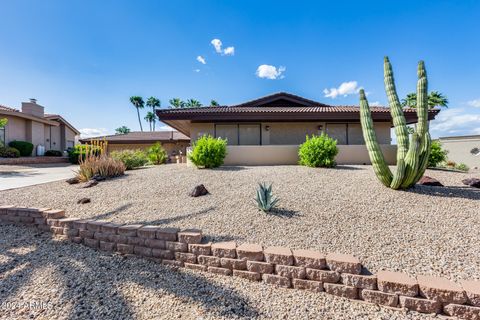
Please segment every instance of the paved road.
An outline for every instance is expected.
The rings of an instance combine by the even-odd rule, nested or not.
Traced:
[[[66,179],[73,177],[73,171],[77,170],[78,166],[66,164],[49,164],[47,165],[34,165],[22,166],[0,165],[0,190],[5,190],[18,188]]]

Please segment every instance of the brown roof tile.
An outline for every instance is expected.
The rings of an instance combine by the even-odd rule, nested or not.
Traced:
[[[127,134],[121,134],[102,136],[80,139],[80,142],[85,143],[92,140],[102,140],[104,139],[110,143],[153,143],[157,141],[190,141],[190,138],[179,132],[175,131],[155,131],[151,132],[131,132]]]

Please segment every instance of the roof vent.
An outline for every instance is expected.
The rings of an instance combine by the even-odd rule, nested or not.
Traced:
[[[31,101],[29,102],[36,104],[37,103],[37,99],[33,98],[28,99]]]

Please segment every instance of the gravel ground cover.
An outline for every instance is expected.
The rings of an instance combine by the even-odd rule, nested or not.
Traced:
[[[419,186],[409,191],[396,191],[385,188],[378,182],[370,166],[340,166],[335,169],[314,169],[296,166],[252,167],[228,167],[212,170],[199,170],[181,165],[166,165],[147,169],[131,171],[124,177],[104,182],[88,190],[60,182],[0,192],[0,204],[13,204],[25,206],[44,206],[66,209],[68,216],[109,220],[119,222],[137,222],[184,228],[201,228],[211,241],[234,240],[238,242],[255,242],[265,245],[282,245],[294,248],[312,248],[327,252],[350,253],[359,257],[367,269],[374,273],[381,269],[404,271],[412,275],[429,274],[443,276],[453,280],[480,279],[480,229],[479,190],[462,186],[461,180],[475,175],[440,171],[427,171],[427,175],[442,181],[446,188]],[[66,279],[49,289],[37,284],[62,272],[61,264],[76,266],[67,279],[103,279],[100,285],[113,290],[121,299],[108,296],[109,302],[120,305],[107,309],[113,312],[125,307],[138,318],[149,318],[147,309],[151,311],[157,306],[171,317],[178,314],[188,318],[255,317],[344,318],[350,315],[354,318],[404,319],[411,315],[376,307],[328,296],[274,288],[237,279],[184,271],[173,273],[153,263],[106,255],[84,248],[71,250],[71,245],[44,240],[41,236],[25,235],[18,239],[18,227],[0,227],[10,247],[2,250],[19,249],[32,247],[35,253],[28,263],[16,263],[10,271],[2,268],[2,277],[11,277],[22,270],[34,269],[9,298],[25,293],[38,300],[46,290],[54,290],[48,296],[57,297],[63,311],[73,315],[79,307],[65,302],[77,293]],[[273,182],[274,192],[281,200],[279,210],[268,215],[257,210],[253,199],[257,182]],[[187,193],[198,183],[203,183],[212,194],[192,199]],[[211,291],[219,292],[219,303],[200,296],[205,285]],[[169,290],[161,280],[155,286],[150,283],[154,274],[162,279],[171,278]],[[79,205],[75,201],[84,197],[91,197],[92,203]],[[47,257],[49,246],[63,259]],[[8,254],[2,253],[6,262],[0,261],[1,266],[9,266]],[[92,265],[103,262],[106,271]],[[83,307],[90,304],[87,292]],[[1,289],[10,287],[2,280]],[[116,263],[122,261],[120,272]],[[244,304],[246,310],[236,310]]]
[[[108,254],[66,241],[53,240],[50,235],[37,233],[25,227],[0,226],[0,319],[229,319],[428,319],[432,316],[378,307],[360,302],[355,302],[323,293],[313,293],[297,290],[278,288],[266,284],[250,282],[243,279],[215,275],[183,269],[173,270],[151,261],[137,258],[128,258],[115,254]]]

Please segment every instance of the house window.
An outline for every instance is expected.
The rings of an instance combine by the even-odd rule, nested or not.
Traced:
[[[336,140],[337,140],[337,144],[342,145],[344,145],[348,144],[347,133],[347,124],[327,123],[326,126],[326,132],[328,136]]]
[[[219,137],[227,140],[228,145],[261,145],[261,124],[215,124],[215,137],[218,138]]]

